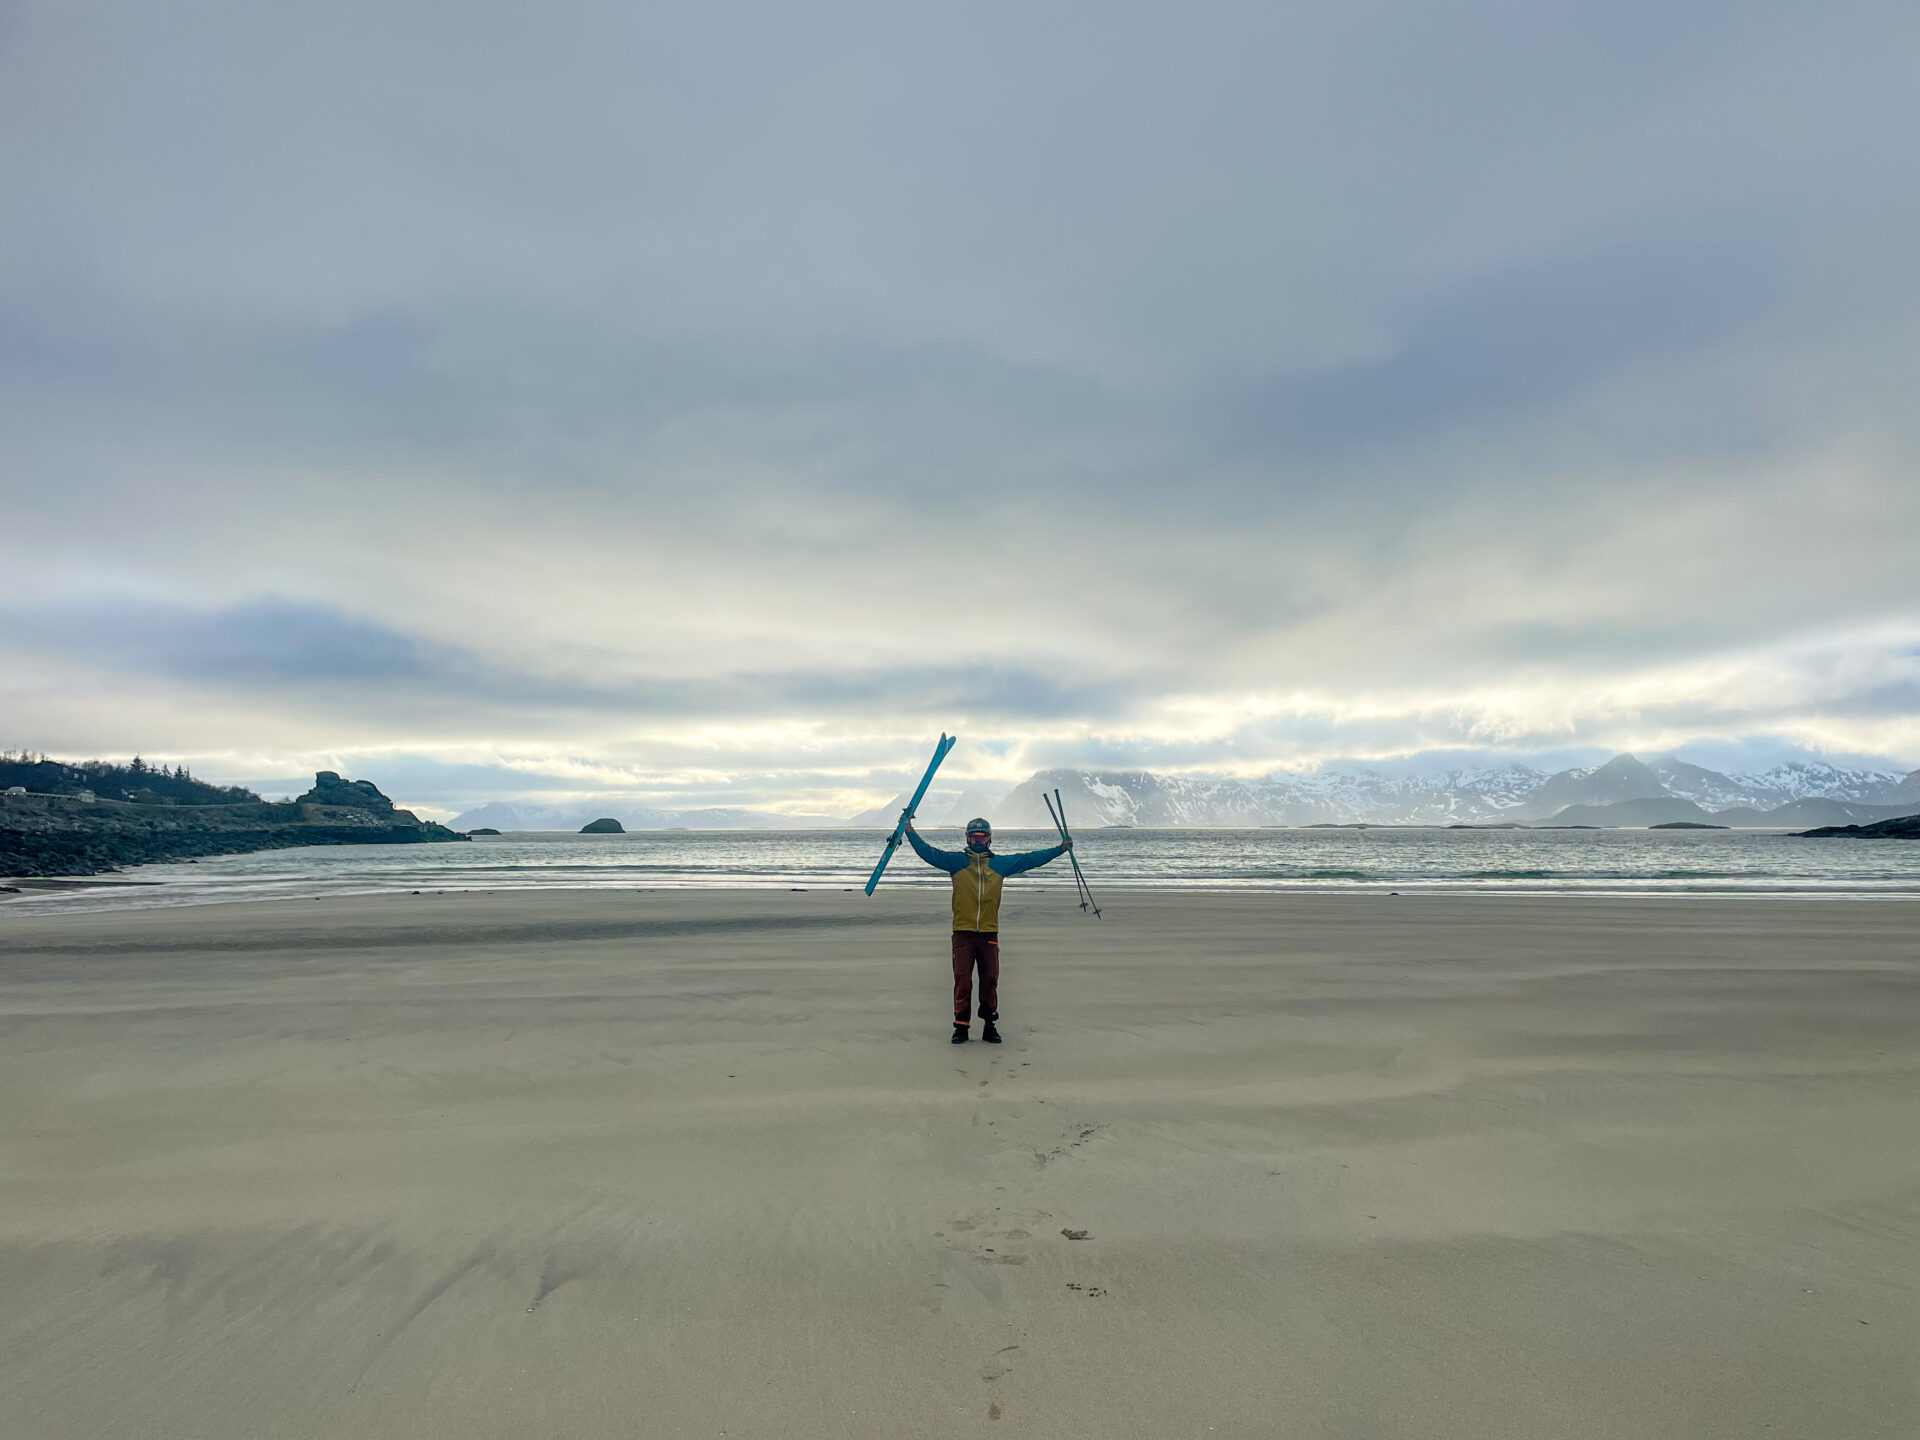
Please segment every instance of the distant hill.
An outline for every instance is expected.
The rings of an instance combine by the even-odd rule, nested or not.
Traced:
[[[193,778],[184,766],[152,766],[137,756],[125,764],[96,760],[68,762],[24,754],[0,754],[0,791],[18,786],[33,794],[70,796],[89,791],[99,799],[148,804],[177,805],[220,805],[261,802],[262,797],[244,787],[215,785]]]
[[[1551,776],[1506,818],[1522,821],[1551,819],[1555,823],[1588,823],[1565,818],[1562,813],[1570,807],[1610,806],[1635,801],[1672,801],[1677,797],[1664,786],[1654,770],[1631,755],[1621,754],[1596,768],[1567,770]],[[1699,814],[1675,812],[1660,819],[1696,819]]]
[[[1644,828],[1678,822],[1711,823],[1728,823],[1709,819],[1710,813],[1690,800],[1671,796],[1638,798],[1607,804],[1578,804],[1566,806],[1541,823],[1558,826],[1579,825],[1583,826]]]
[[[1783,827],[1867,824],[1897,816],[1910,807],[1862,804],[1821,798],[1808,797],[1768,810],[1758,810],[1748,807],[1736,807],[1714,812],[1715,822],[1737,827]]]
[[[1915,769],[1894,786],[1876,799],[1876,803],[1890,804],[1907,807],[1920,805],[1920,769]]]
[[[1728,828],[1790,828],[1800,826],[1837,825],[1876,821],[1899,815],[1901,807],[1864,805],[1835,800],[1806,798],[1767,810],[1739,806],[1711,812],[1681,797],[1634,799],[1606,805],[1569,805],[1543,823],[1559,826],[1576,825],[1610,828],[1644,828],[1681,822],[1707,823]]]

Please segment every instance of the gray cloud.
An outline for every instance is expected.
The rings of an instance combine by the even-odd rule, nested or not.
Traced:
[[[446,747],[530,747],[646,780],[702,769],[816,787],[881,788],[930,724],[1000,741],[987,767],[1046,759],[1256,767],[1319,755],[1503,742],[1537,749],[1751,734],[1920,760],[1912,675],[1920,433],[1909,398],[1920,295],[1920,192],[1905,184],[1920,123],[1912,7],[1385,5],[997,8],[916,15],[877,5],[656,8],[349,5],[300,14],[208,1],[12,11],[0,38],[0,296],[0,488],[23,535],[0,589],[13,661],[0,689],[22,743],[153,749],[163,734],[250,766],[336,747],[442,765]]]
[[[741,672],[714,677],[640,676],[589,683],[576,674],[513,668],[468,649],[427,640],[328,607],[271,600],[216,610],[196,610],[150,602],[0,612],[15,653],[65,656],[112,674],[144,674],[172,682],[256,695],[279,693],[302,704],[348,711],[405,699],[440,705],[446,725],[477,704],[499,711],[618,713],[632,719],[754,717],[799,710],[837,712],[876,706],[927,714],[960,710],[977,717],[1023,721],[1118,714],[1131,690],[1119,681],[1083,685],[1012,665],[977,664]]]

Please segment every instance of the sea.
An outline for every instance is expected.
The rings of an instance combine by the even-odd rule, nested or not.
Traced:
[[[1808,839],[1778,830],[1478,830],[1373,828],[1105,829],[1076,834],[1076,853],[1097,901],[1121,911],[1126,893],[1170,890],[1524,895],[1823,896],[1868,899],[1920,898],[1920,845],[1900,840]],[[35,914],[403,892],[500,891],[531,888],[859,890],[881,852],[886,832],[836,829],[797,831],[676,831],[599,835],[522,832],[444,844],[307,847],[136,867],[106,878],[118,883],[0,897],[0,915]],[[902,848],[881,882],[889,888],[940,888],[947,879]],[[1015,882],[1040,894],[1056,890],[1067,904],[1076,893],[1070,869],[1061,862]],[[1049,832],[1002,831],[996,849],[1005,854],[1050,842]],[[959,837],[934,834],[934,843],[958,847]]]

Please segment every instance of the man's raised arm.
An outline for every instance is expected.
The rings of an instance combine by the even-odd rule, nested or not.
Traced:
[[[925,842],[909,821],[905,830],[906,836],[918,856],[929,865],[949,873],[955,873],[967,867],[968,859],[963,853],[941,850]]]
[[[1054,847],[1002,857],[996,856],[992,862],[992,868],[1004,877],[1016,875],[1025,871],[1040,867],[1066,853],[1071,844],[1064,843]]]

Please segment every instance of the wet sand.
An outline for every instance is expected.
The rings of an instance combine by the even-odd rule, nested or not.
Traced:
[[[945,910],[939,896],[881,892],[426,895],[0,919],[0,1434],[23,1437],[802,1436],[1185,1437],[1910,1436],[1920,1431],[1915,1375],[1920,1155],[1919,907],[1902,902],[1111,895],[1107,921],[1083,920],[1060,892],[1008,902],[1003,1047],[948,1045]]]

